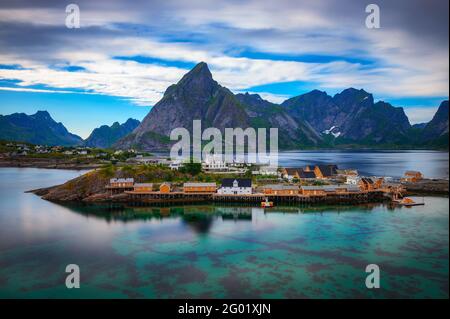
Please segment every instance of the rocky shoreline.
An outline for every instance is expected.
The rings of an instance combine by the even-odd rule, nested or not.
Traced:
[[[441,179],[425,179],[412,183],[401,183],[406,189],[408,195],[449,195],[449,180]]]
[[[124,203],[133,201],[127,194],[123,193],[113,195],[104,188],[109,182],[110,177],[120,178],[129,176],[130,172],[120,169],[111,174],[107,174],[105,168],[92,170],[74,179],[70,180],[63,184],[28,191],[41,197],[46,200],[57,202],[87,202],[91,203],[100,202],[113,202]],[[405,195],[441,195],[448,196],[449,188],[448,180],[438,179],[426,179],[413,183],[402,183],[406,190]],[[138,174],[132,177],[138,180],[145,177]],[[323,198],[324,201],[332,200],[332,196],[327,196],[331,198]],[[369,202],[375,198],[366,198]],[[356,199],[355,202],[361,199]]]

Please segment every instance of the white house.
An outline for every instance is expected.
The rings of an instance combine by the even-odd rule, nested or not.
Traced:
[[[221,156],[210,154],[205,157],[205,158],[202,163],[202,168],[205,170],[216,170],[220,171],[223,170],[227,170],[228,168],[227,164],[222,160]]]
[[[345,184],[352,185],[358,185],[359,181],[360,181],[360,177],[356,175],[357,176],[353,175],[349,175],[345,176],[346,180]]]
[[[218,189],[217,194],[235,195],[248,194],[252,194],[252,183],[251,179],[239,179],[227,178],[222,180],[222,186]]]

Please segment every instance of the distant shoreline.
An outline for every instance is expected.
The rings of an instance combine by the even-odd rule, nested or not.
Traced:
[[[100,163],[76,163],[70,162],[63,160],[54,160],[40,159],[14,158],[16,159],[8,158],[0,158],[0,168],[32,168],[55,169],[78,170],[93,169],[98,168],[104,165]]]

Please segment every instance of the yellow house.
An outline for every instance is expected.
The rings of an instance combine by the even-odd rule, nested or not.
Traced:
[[[416,182],[424,178],[421,172],[417,171],[406,171],[402,180],[406,181],[407,182]]]
[[[323,186],[302,186],[301,189],[300,193],[303,195],[309,195],[307,196],[316,195],[326,195],[326,192]]]
[[[151,183],[135,183],[134,186],[134,192],[152,192],[153,190],[153,184]]]
[[[217,189],[216,183],[207,183],[193,182],[183,183],[183,191],[186,193],[215,193]]]
[[[298,186],[292,185],[283,185],[275,184],[273,185],[264,185],[263,190],[264,194],[269,195],[297,195],[299,194],[299,190]]]

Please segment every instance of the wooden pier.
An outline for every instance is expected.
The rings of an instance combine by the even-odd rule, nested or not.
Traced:
[[[155,192],[144,192],[126,191],[130,202],[155,203],[184,203],[207,202],[230,203],[238,203],[259,204],[266,199],[275,203],[295,203],[304,204],[325,203],[332,204],[347,203],[352,204],[375,202],[380,202],[389,198],[385,192],[376,190],[378,191],[368,191],[341,193],[336,193],[321,195],[303,195],[299,194],[291,195],[278,195],[257,193],[253,194],[242,194],[238,195],[230,194],[204,193],[196,193],[174,192],[167,193]]]

